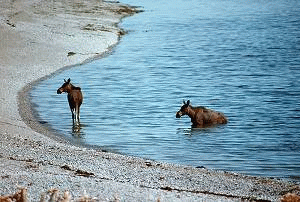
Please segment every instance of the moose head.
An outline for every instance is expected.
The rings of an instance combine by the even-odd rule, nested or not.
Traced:
[[[71,82],[70,78],[67,80],[64,79],[64,84],[57,90],[57,94],[60,94],[64,92],[68,92],[68,91],[71,87],[70,80]]]
[[[182,116],[187,114],[190,106],[190,100],[186,101],[188,102],[183,101],[183,105],[180,110],[176,113],[176,118],[180,118]]]

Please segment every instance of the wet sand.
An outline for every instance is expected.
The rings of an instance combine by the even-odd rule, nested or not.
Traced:
[[[0,8],[0,88],[0,195],[11,194],[17,190],[17,186],[27,187],[30,201],[37,201],[43,193],[52,188],[57,188],[62,191],[68,190],[75,199],[85,194],[96,198],[100,201],[120,200],[125,201],[231,201],[254,200],[278,201],[281,196],[288,192],[299,192],[299,186],[290,182],[260,177],[246,176],[238,174],[170,164],[112,153],[76,145],[54,133],[36,119],[28,95],[30,90],[39,80],[77,64],[85,63],[91,60],[105,56],[118,42],[124,31],[118,27],[118,23],[124,17],[135,13],[134,8],[125,7],[119,3],[96,1],[71,1],[13,0],[2,2]]]

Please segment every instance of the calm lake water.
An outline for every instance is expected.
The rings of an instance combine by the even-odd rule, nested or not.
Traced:
[[[32,100],[35,104],[41,120],[62,134],[80,143],[96,145],[118,152],[168,162],[238,172],[253,175],[280,177],[299,180],[300,174],[300,0],[253,0],[249,1],[227,0],[180,0],[170,1],[126,0],[122,2],[143,7],[145,11],[124,20],[121,25],[128,31],[112,54],[105,58],[67,70],[39,83],[31,93]],[[229,119],[228,125],[205,129],[192,129],[189,117],[175,119],[175,113],[180,109],[183,99],[190,100],[193,106],[202,105],[225,113]],[[62,84],[64,79],[71,77],[74,85],[82,87],[84,95],[84,103],[81,108],[81,129],[78,133],[72,130],[72,122],[66,95],[57,95],[56,91]]]

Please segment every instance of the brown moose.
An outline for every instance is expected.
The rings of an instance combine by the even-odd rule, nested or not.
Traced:
[[[64,81],[65,83],[57,90],[57,94],[61,94],[61,93],[65,92],[69,95],[67,95],[70,108],[70,109],[72,113],[73,124],[79,125],[80,123],[80,107],[83,101],[83,97],[82,95],[81,88],[80,87],[76,87],[70,83],[70,78],[66,81],[65,79]]]
[[[183,101],[183,105],[180,110],[176,113],[176,118],[179,118],[184,115],[188,115],[191,119],[192,125],[192,127],[196,127],[200,128],[209,127],[218,124],[225,124],[228,122],[227,119],[224,114],[201,106],[199,107],[193,107],[190,105],[190,101],[188,100],[187,102]]]

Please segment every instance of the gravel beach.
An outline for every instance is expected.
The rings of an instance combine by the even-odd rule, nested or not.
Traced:
[[[125,32],[117,25],[122,18],[134,14],[139,11],[134,7],[130,7],[117,2],[96,0],[55,1],[49,0],[10,0],[1,2],[0,9],[0,100],[1,104],[0,111],[0,196],[15,193],[18,187],[27,188],[29,201],[39,201],[41,195],[51,189],[56,188],[62,192],[69,191],[73,199],[85,195],[91,196],[96,201],[280,201],[281,196],[289,192],[300,194],[299,185],[286,181],[261,177],[249,176],[221,171],[215,171],[199,168],[169,164],[102,151],[94,148],[87,148],[74,144],[54,133],[36,119],[28,95],[31,88],[36,82],[62,70],[80,64],[105,56],[118,42],[120,38]]]

